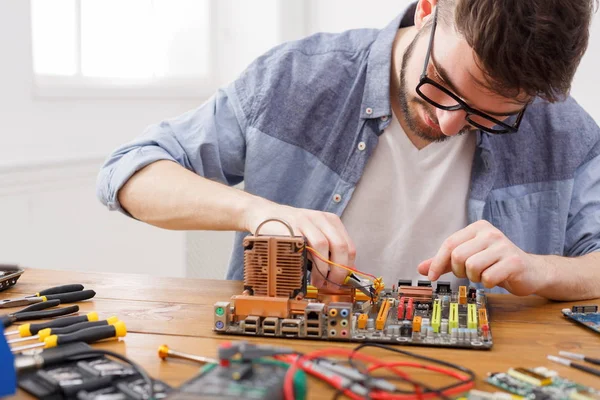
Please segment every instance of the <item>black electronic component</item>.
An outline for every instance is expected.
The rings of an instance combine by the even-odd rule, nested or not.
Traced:
[[[405,280],[401,279],[399,280],[398,281],[398,287],[403,286],[412,286],[412,280]]]
[[[431,287],[432,285],[431,281],[427,280],[418,280],[417,285],[417,286],[422,287]]]
[[[575,313],[594,313],[598,311],[598,306],[596,305],[582,305],[578,306],[572,306],[572,312]]]
[[[436,293],[441,294],[450,294],[451,292],[451,286],[450,282],[446,281],[438,281],[437,284],[436,289]]]

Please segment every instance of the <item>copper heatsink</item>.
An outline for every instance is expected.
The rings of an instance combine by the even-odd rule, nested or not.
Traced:
[[[243,240],[244,252],[244,289],[249,290],[252,295],[256,296],[279,297],[293,298],[298,296],[303,297],[306,292],[306,256],[305,241],[303,237],[257,236],[248,236]]]

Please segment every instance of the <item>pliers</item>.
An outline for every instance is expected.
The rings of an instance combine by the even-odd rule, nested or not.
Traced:
[[[92,290],[84,290],[82,285],[77,284],[75,285],[67,285],[50,288],[29,296],[20,298],[0,300],[0,308],[5,308],[25,306],[51,300],[58,300],[62,303],[72,303],[89,299],[94,297],[96,293]]]

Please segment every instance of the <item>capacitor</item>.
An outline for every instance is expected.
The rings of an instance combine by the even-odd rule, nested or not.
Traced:
[[[476,302],[479,306],[480,305],[484,303],[485,295],[484,290],[482,289],[477,289],[476,294]]]
[[[375,326],[375,322],[373,318],[369,318],[367,321],[367,329],[370,330],[374,330]]]
[[[356,314],[354,314],[352,315],[351,324],[351,328],[352,332],[356,331],[357,322],[357,318]]]
[[[441,322],[440,333],[445,334],[449,333],[448,332],[448,320],[446,319],[442,319]]]
[[[428,326],[427,329],[427,337],[429,338],[433,338],[434,334],[434,331],[432,326]]]
[[[430,325],[430,320],[427,318],[422,318],[421,327],[421,333],[426,333],[427,330]]]
[[[454,339],[458,340],[458,328],[451,328],[451,338]]]
[[[466,337],[466,329],[464,328],[459,328],[459,341],[464,341]]]
[[[474,341],[478,339],[478,333],[477,329],[469,329],[469,334],[471,342],[472,341]]]
[[[389,336],[399,336],[400,334],[400,326],[398,325],[392,325],[387,328],[387,332]]]

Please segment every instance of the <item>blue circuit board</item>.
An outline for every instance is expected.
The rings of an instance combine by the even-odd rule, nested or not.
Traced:
[[[569,319],[578,323],[596,332],[596,333],[600,333],[600,312],[598,312],[598,305],[588,305],[586,306],[574,306],[570,309],[563,309],[562,311],[563,315]]]

